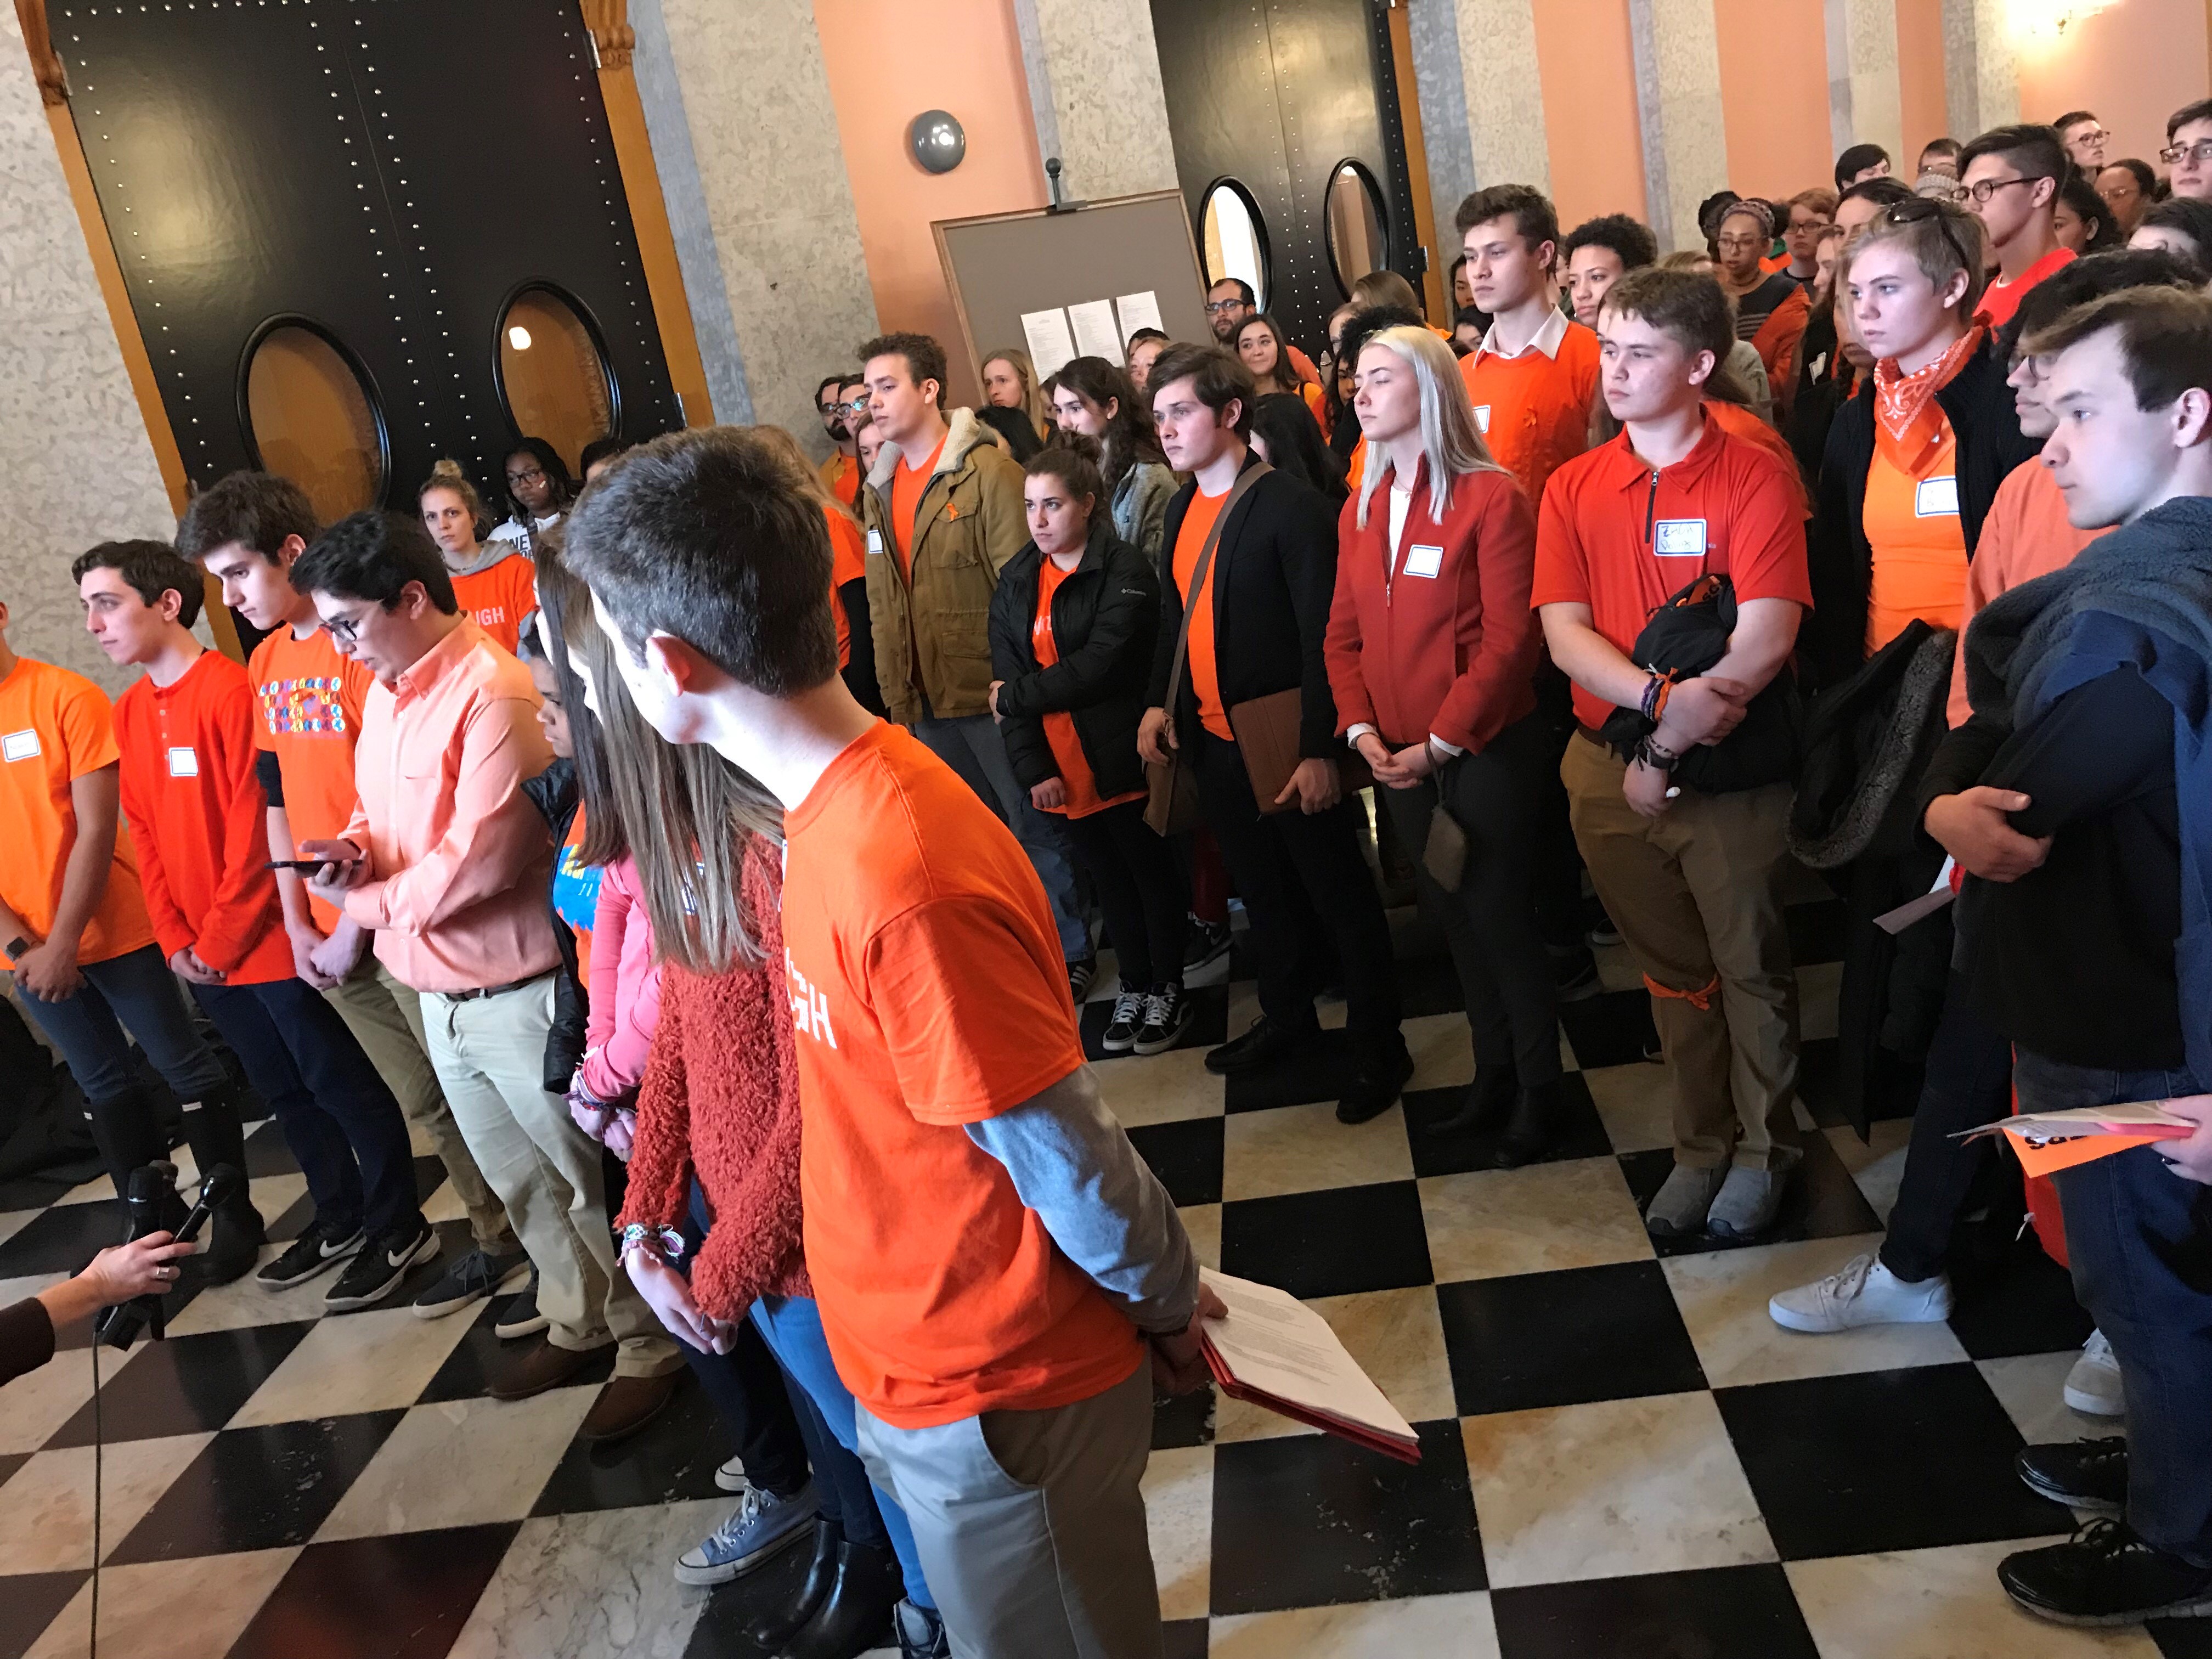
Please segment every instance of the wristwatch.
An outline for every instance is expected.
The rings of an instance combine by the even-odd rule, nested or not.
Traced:
[[[19,935],[8,943],[5,949],[11,960],[20,959],[21,957],[36,947],[26,938]]]

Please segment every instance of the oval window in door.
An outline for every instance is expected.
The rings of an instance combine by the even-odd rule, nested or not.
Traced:
[[[1387,267],[1388,243],[1380,191],[1364,165],[1347,158],[1334,172],[1328,193],[1326,222],[1328,250],[1338,285],[1347,298],[1358,277]]]
[[[1233,179],[1224,179],[1212,185],[1206,193],[1202,225],[1202,246],[1208,287],[1231,278],[1241,279],[1253,290],[1255,307],[1265,309],[1268,302],[1267,281],[1268,247],[1265,228],[1254,199],[1243,185]]]
[[[323,523],[375,505],[381,496],[389,460],[386,433],[367,371],[320,328],[303,319],[283,318],[264,325],[248,344],[240,392],[247,447],[256,466],[289,479],[304,489]]]
[[[619,409],[617,392],[598,331],[578,304],[550,286],[532,283],[513,295],[500,316],[495,357],[499,390],[508,418],[520,435],[540,437],[551,444],[575,475],[583,447],[615,431]]]

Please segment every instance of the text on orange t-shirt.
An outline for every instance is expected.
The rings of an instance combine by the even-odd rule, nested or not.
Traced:
[[[295,842],[338,838],[351,818],[358,794],[354,775],[354,750],[360,732],[362,712],[374,677],[365,665],[340,653],[319,628],[302,640],[282,625],[255,648],[247,670],[258,704],[257,740],[259,749],[275,754],[281,775],[286,816]],[[307,902],[315,921],[327,934],[339,919],[337,909],[310,892]]]
[[[1173,560],[1173,574],[1189,619],[1186,652],[1187,666],[1203,727],[1221,739],[1234,741],[1234,734],[1220,697],[1215,645],[1213,562],[1209,562],[1203,584],[1194,594],[1190,583],[1206,538],[1219,515],[1229,492],[1212,496],[1195,489],[1179,528]]]
[[[1055,1246],[1039,1216],[1024,1205],[1005,1167],[971,1140],[963,1127],[1012,1110],[1084,1064],[1055,926],[1032,865],[1005,826],[960,779],[904,729],[881,721],[843,750],[790,814],[782,916],[803,1109],[805,1256],[838,1374],[871,1413],[897,1427],[930,1427],[997,1408],[1042,1409],[1087,1399],[1128,1378],[1142,1358],[1136,1328]]]
[[[1065,806],[1049,809],[1071,818],[1086,817],[1113,805],[1145,799],[1146,790],[1128,791],[1110,799],[1101,799],[1071,710],[1054,710],[1042,716],[1043,730],[1066,792]],[[1072,571],[1062,571],[1049,556],[1040,556],[1038,599],[1032,630],[1032,648],[1040,670],[1052,666],[1060,660],[1052,620],[1053,597]]]
[[[517,552],[476,573],[451,578],[459,609],[511,654],[518,653],[521,626],[538,609],[535,588],[535,566],[530,558]]]
[[[945,439],[942,439],[921,465],[910,466],[903,457],[895,470],[891,484],[890,528],[902,573],[910,580],[912,554],[918,508],[943,453]]]

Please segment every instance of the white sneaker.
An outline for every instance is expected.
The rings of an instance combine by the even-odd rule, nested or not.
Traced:
[[[2118,1418],[2126,1414],[2121,1370],[2110,1345],[2100,1331],[2093,1331],[2081,1355],[2069,1372],[2063,1389],[2065,1404],[2074,1411],[2092,1416]]]
[[[1884,1323],[1936,1323],[1948,1319],[1953,1309],[1953,1293],[1946,1274],[1914,1283],[1899,1280],[1872,1254],[1857,1256],[1839,1271],[1820,1280],[1776,1294],[1769,1302],[1770,1318],[1784,1328],[1808,1334],[1831,1334],[1864,1326]]]
[[[718,1467],[714,1477],[715,1486],[724,1492],[741,1493],[750,1489],[741,1456],[733,1456]]]

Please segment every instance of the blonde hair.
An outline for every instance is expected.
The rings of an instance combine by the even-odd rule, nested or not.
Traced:
[[[480,540],[489,522],[483,500],[473,484],[457,462],[449,459],[441,459],[434,463],[429,477],[418,489],[418,511],[422,499],[434,489],[446,489],[456,495],[470,513],[476,534]]]
[[[1933,211],[1915,208],[1911,217],[1900,221],[1894,216],[1895,208],[1907,204],[1894,204],[1853,233],[1839,257],[1837,276],[1838,285],[1847,283],[1856,258],[1874,246],[1893,242],[1904,246],[1939,296],[1956,273],[1966,273],[1966,289],[1954,310],[1962,325],[1970,322],[1988,283],[1980,262],[1985,256],[1980,217],[1949,203],[1922,197],[1932,205]]]
[[[1052,430],[1035,365],[1026,351],[1018,348],[1006,348],[991,351],[983,357],[981,367],[986,373],[993,362],[1005,362],[1013,368],[1023,390],[1023,401],[1019,406],[1042,438]]]
[[[1351,302],[1358,308],[1366,309],[1384,306],[1402,307],[1425,314],[1426,308],[1413,285],[1400,274],[1386,269],[1369,272],[1356,279],[1351,289]]]
[[[750,429],[767,445],[792,465],[797,489],[824,508],[858,522],[852,510],[821,483],[819,474],[790,431],[778,426],[763,424]]]
[[[1363,343],[1360,354],[1380,347],[1407,363],[1419,387],[1422,447],[1429,471],[1431,519],[1440,525],[1449,506],[1453,479],[1471,472],[1506,471],[1492,457],[1476,422],[1465,385],[1451,349],[1426,327],[1399,325],[1376,333]],[[1364,470],[1357,505],[1356,524],[1366,527],[1370,502],[1392,466],[1379,453],[1373,453]]]

